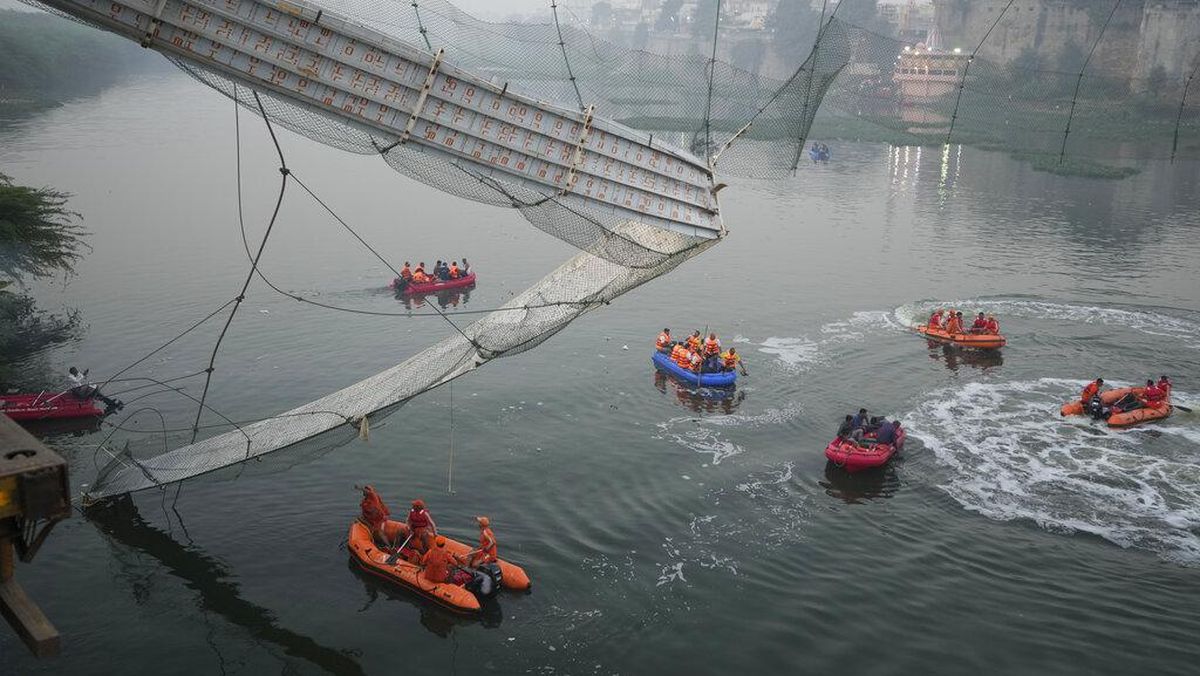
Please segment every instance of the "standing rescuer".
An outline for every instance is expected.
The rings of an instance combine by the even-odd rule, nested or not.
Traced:
[[[360,504],[361,510],[360,520],[367,526],[377,544],[387,544],[387,539],[385,528],[390,512],[381,498],[371,485],[367,485],[362,488],[363,498]]]
[[[1085,386],[1081,393],[1080,401],[1086,406],[1091,400],[1095,396],[1099,394],[1105,383],[1101,377],[1092,382]]]
[[[422,499],[414,499],[412,503],[412,507],[407,518],[407,523],[415,548],[423,552],[430,549],[437,533],[436,524]]]

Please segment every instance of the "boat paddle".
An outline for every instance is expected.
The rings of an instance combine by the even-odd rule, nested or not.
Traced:
[[[405,540],[395,552],[389,556],[385,563],[388,565],[394,565],[400,556],[402,551],[411,539],[414,533],[410,532],[409,536]]]
[[[1178,404],[1170,404],[1175,408],[1187,413],[1192,413],[1194,409]]]

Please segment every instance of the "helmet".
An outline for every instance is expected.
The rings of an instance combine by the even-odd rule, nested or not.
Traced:
[[[486,527],[490,527],[490,519],[486,516],[477,516],[476,519],[479,525]]]
[[[439,547],[444,547],[446,543],[446,536],[438,535],[435,540],[435,544]]]
[[[412,508],[425,509],[425,503],[420,499],[414,499],[412,502]]]

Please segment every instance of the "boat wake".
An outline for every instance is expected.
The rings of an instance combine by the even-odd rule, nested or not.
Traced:
[[[1153,551],[1168,561],[1200,566],[1200,436],[1185,425],[1169,424],[1124,431],[1113,430],[1083,418],[1059,418],[1058,407],[1077,393],[1086,381],[1044,378],[1038,380],[1001,383],[977,383],[935,391],[905,419],[910,433],[932,451],[950,475],[940,487],[967,509],[997,520],[1029,519],[1053,533],[1091,533],[1121,546]]]
[[[1018,299],[966,299],[964,300],[926,301],[907,304],[894,309],[894,320],[900,325],[911,328],[924,323],[932,311],[939,307],[957,307],[965,313],[973,313],[977,310],[998,314],[1002,323],[1006,316],[1033,319],[1047,319],[1128,328],[1148,335],[1169,338],[1192,349],[1200,349],[1200,321],[1166,314],[1156,311],[1058,303]]]
[[[710,456],[709,462],[702,466],[717,465],[729,458],[742,454],[745,449],[741,446],[723,438],[719,429],[725,427],[753,427],[782,424],[799,416],[801,409],[798,404],[781,408],[771,409],[755,415],[739,414],[698,417],[693,416],[675,417],[656,425],[662,433],[654,437],[658,439],[667,438],[697,453]]]
[[[732,342],[756,346],[758,352],[772,355],[784,370],[794,373],[807,371],[815,367],[829,365],[835,358],[834,352],[837,346],[864,341],[868,333],[882,329],[894,330],[907,328],[892,313],[884,311],[858,311],[845,320],[826,323],[820,327],[818,338],[811,338],[807,336],[793,337],[769,337],[758,344],[742,335],[735,336]]]

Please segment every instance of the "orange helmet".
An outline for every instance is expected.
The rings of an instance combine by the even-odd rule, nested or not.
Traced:
[[[485,527],[490,527],[490,521],[487,516],[477,516],[476,519],[479,525]]]
[[[439,547],[444,547],[446,543],[446,539],[445,536],[440,535],[435,538],[435,544]]]

